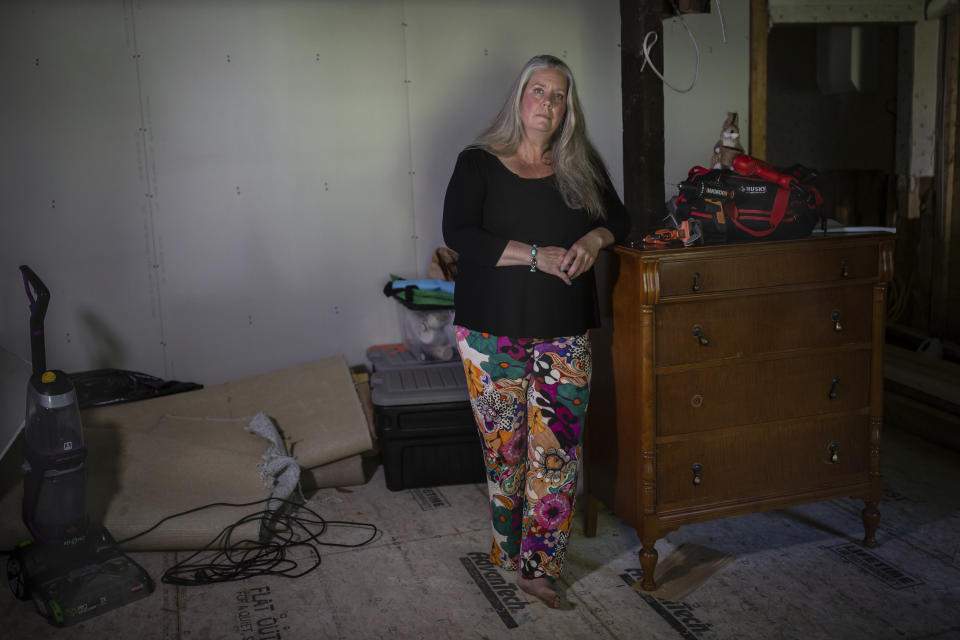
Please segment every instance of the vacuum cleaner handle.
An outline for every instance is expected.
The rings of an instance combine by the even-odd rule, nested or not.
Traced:
[[[26,293],[30,303],[31,352],[33,365],[33,373],[39,377],[46,370],[44,328],[44,320],[50,297],[49,290],[39,277],[27,265],[21,265],[19,268],[22,273]]]

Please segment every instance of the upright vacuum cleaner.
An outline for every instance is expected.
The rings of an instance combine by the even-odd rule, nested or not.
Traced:
[[[33,600],[38,612],[55,626],[64,627],[87,619],[147,596],[154,590],[154,583],[144,569],[121,552],[109,532],[99,523],[90,523],[86,508],[86,469],[87,449],[84,443],[77,395],[73,383],[63,371],[46,369],[44,320],[50,296],[49,290],[28,266],[20,266],[30,307],[32,373],[27,387],[26,418],[23,436],[24,476],[22,518],[33,539],[20,544],[8,556],[7,575],[10,588],[19,600]]]

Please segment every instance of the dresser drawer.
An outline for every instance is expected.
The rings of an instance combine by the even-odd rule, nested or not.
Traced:
[[[768,251],[748,254],[698,259],[665,259],[659,264],[660,298],[685,295],[734,291],[809,283],[875,278],[879,275],[879,248],[875,245],[824,248],[812,241],[808,249],[783,253]]]
[[[656,376],[657,434],[673,435],[712,430],[732,426],[776,421],[834,412],[854,411],[868,406],[870,377],[871,353],[869,349],[855,349],[741,363],[710,366]]]
[[[656,366],[665,366],[808,348],[831,348],[845,345],[870,343],[872,336],[872,284],[853,287],[834,287],[780,294],[771,294],[663,304],[656,307]]]
[[[661,512],[684,506],[703,505],[735,499],[742,500],[867,481],[869,458],[869,417],[863,413],[839,417],[825,417],[767,426],[738,429],[735,433],[707,434],[662,444],[657,447],[657,501]],[[694,465],[699,465],[699,473],[695,474]],[[695,485],[695,475],[699,475],[699,483]],[[836,452],[836,462],[831,461]]]

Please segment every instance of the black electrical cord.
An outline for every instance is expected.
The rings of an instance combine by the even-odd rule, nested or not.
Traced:
[[[267,498],[249,503],[212,503],[165,517],[148,529],[118,542],[118,546],[148,534],[169,520],[214,507],[247,507],[268,502],[281,502],[284,506],[276,510],[263,510],[248,515],[226,527],[201,549],[164,571],[161,582],[181,586],[194,586],[243,580],[256,576],[270,575],[291,578],[298,578],[317,569],[321,561],[318,546],[354,548],[368,544],[380,533],[375,525],[348,521],[329,521],[301,503],[278,498]],[[354,527],[369,530],[371,535],[359,543],[320,542],[319,538],[332,526]],[[261,540],[232,540],[236,528],[252,522],[260,522]],[[301,570],[298,562],[287,555],[289,551],[302,548],[309,551],[311,566]],[[194,562],[202,553],[208,555]]]

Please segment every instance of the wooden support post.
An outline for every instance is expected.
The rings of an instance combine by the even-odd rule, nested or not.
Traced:
[[[751,0],[750,13],[750,62],[749,107],[750,111],[749,126],[749,154],[757,158],[766,159],[767,88],[767,36],[769,20],[768,0]]]
[[[960,310],[957,303],[960,298],[960,197],[960,167],[958,161],[958,150],[960,146],[960,13],[955,11],[945,18],[944,67],[941,78],[944,83],[943,102],[943,131],[940,137],[944,148],[943,176],[942,183],[944,191],[942,195],[944,220],[942,244],[943,274],[939,297],[938,334],[953,341],[960,341]]]
[[[662,51],[663,34],[662,25],[663,0],[621,0],[621,66],[622,88],[624,195],[626,209],[631,213],[633,235],[643,235],[660,223],[665,213],[664,165],[665,161],[664,134],[663,87],[659,78],[647,68],[641,72],[643,65],[642,41],[648,32],[655,31],[658,35],[658,42],[651,52],[651,57],[659,70],[663,68]]]

